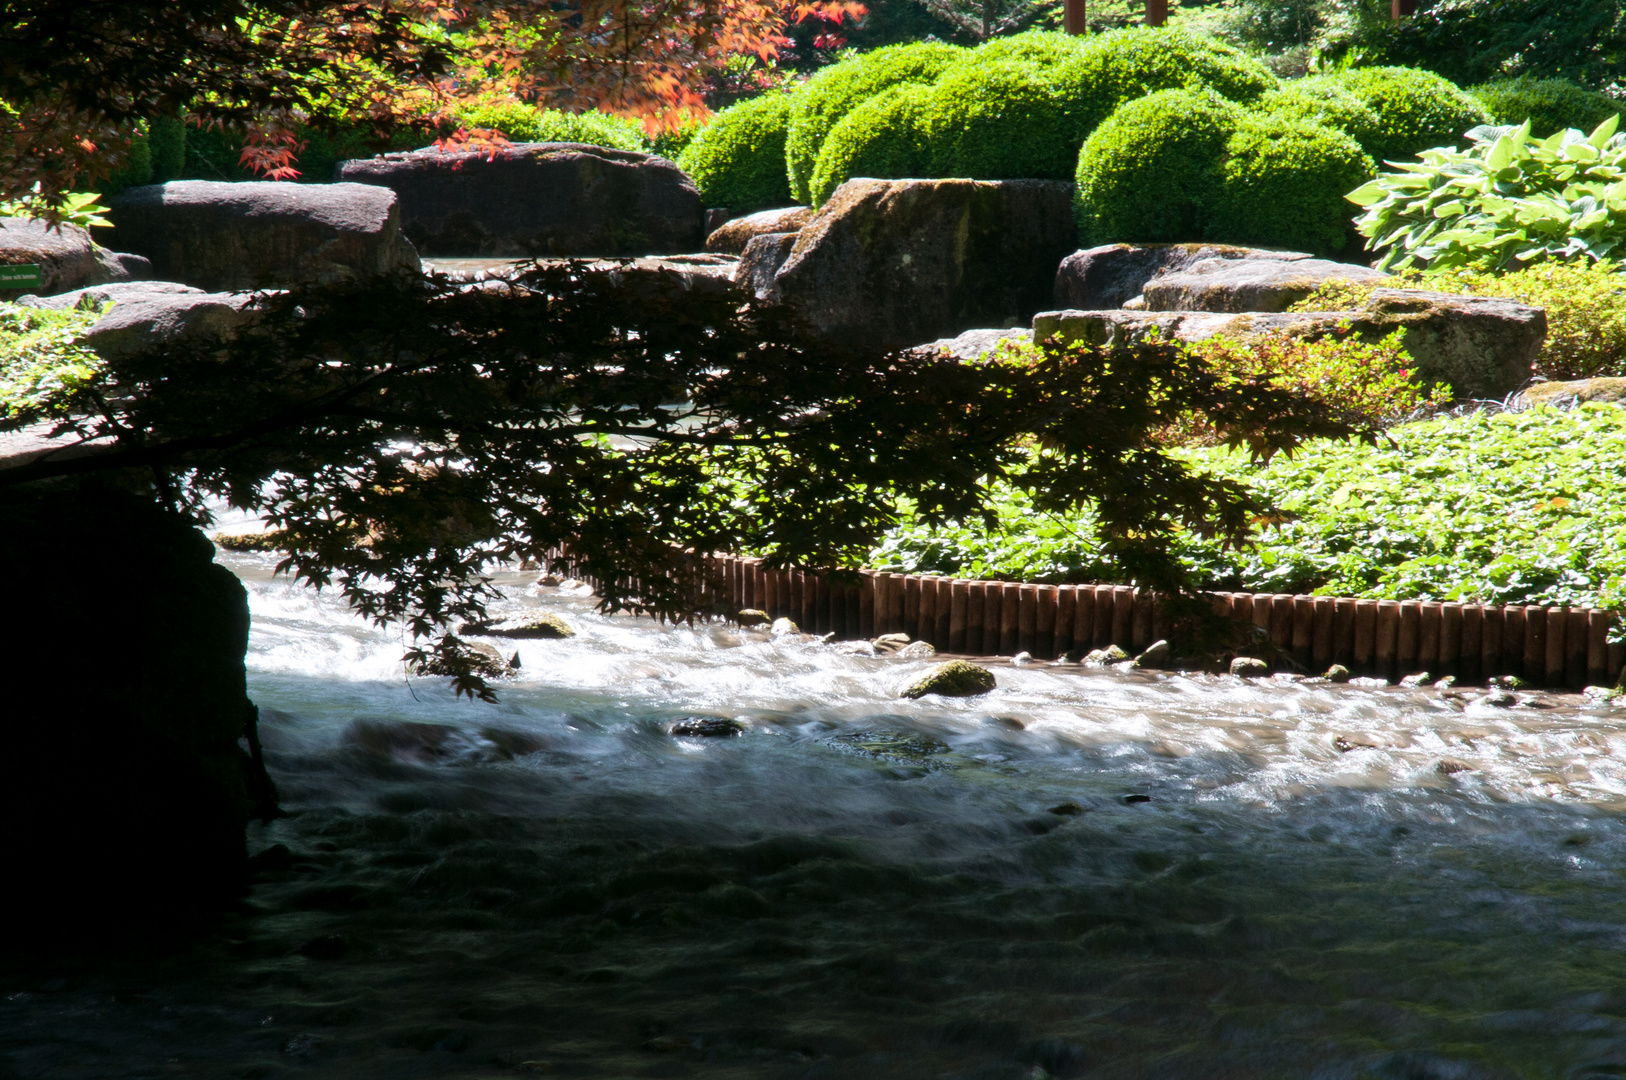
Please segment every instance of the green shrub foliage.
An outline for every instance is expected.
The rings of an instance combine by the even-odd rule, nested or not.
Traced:
[[[641,123],[601,112],[573,114],[510,101],[487,103],[459,111],[458,120],[467,127],[498,130],[515,142],[572,142],[630,151],[647,151],[648,145]]]
[[[850,112],[831,131],[820,152],[810,185],[811,202],[816,206],[825,203],[840,184],[853,177],[897,178],[929,175],[930,154],[923,132],[920,117],[933,88],[918,84],[904,84],[883,92]]]
[[[1088,38],[1053,31],[1031,30],[1022,33],[994,38],[977,47],[966,58],[965,63],[1001,63],[1014,60],[1044,65],[1059,65],[1079,55]]]
[[[1258,103],[1262,112],[1281,119],[1303,121],[1332,127],[1349,135],[1370,154],[1382,144],[1383,123],[1377,112],[1358,98],[1330,82],[1318,79],[1305,79],[1291,82],[1262,96]]]
[[[1464,144],[1467,130],[1489,122],[1491,118],[1484,106],[1449,80],[1426,71],[1396,67],[1355,68],[1319,78],[1312,82],[1327,81],[1357,98],[1378,114],[1380,126],[1376,134],[1362,146],[1379,162],[1408,159],[1431,147]]]
[[[1225,149],[1246,115],[1239,106],[1211,92],[1164,90],[1127,103],[1096,128],[1080,150],[1076,174],[1075,210],[1082,238],[1091,243],[1201,240],[1210,209],[1219,198]]]
[[[745,211],[789,204],[791,197],[784,164],[786,137],[793,97],[784,93],[771,93],[740,102],[720,112],[681,152],[677,163],[694,179],[707,205]]]
[[[168,116],[154,119],[149,126],[148,135],[152,170],[151,183],[161,183],[182,177],[185,165],[186,126],[180,117]]]
[[[1490,113],[1495,124],[1516,125],[1531,119],[1533,135],[1546,136],[1558,131],[1573,128],[1589,131],[1608,118],[1621,112],[1621,104],[1616,100],[1561,78],[1543,79],[1522,77],[1489,82],[1472,89],[1471,93]]]
[[[1348,195],[1349,201],[1367,208],[1356,224],[1373,251],[1382,252],[1379,268],[1427,266],[1435,270],[1462,266],[1496,271],[1551,259],[1602,259],[1614,257],[1626,240],[1626,135],[1616,134],[1619,116],[1608,119],[1589,135],[1573,129],[1538,140],[1531,136],[1528,122],[1518,128],[1482,128],[1472,131],[1473,143],[1466,151],[1442,148],[1423,152],[1421,163],[1404,164],[1401,172],[1387,172]]]
[[[1063,98],[1046,68],[1027,62],[1008,61],[999,63],[967,65],[950,72],[931,87],[921,112],[922,134],[931,154],[930,175],[982,179],[1040,178],[1065,180],[1073,170],[1081,136],[1076,135]]]
[[[1075,58],[1062,65],[1057,74],[1080,113],[1084,136],[1121,105],[1131,100],[1165,89],[1208,89],[1232,101],[1249,102],[1279,85],[1275,76],[1260,63],[1217,39],[1175,28],[1137,27],[1091,36]]]
[[[1325,252],[1342,250],[1354,239],[1345,194],[1375,173],[1375,164],[1354,139],[1341,131],[1304,121],[1268,116],[1244,121],[1227,142],[1220,191],[1203,228],[1203,239]]]
[[[125,164],[95,187],[103,195],[110,195],[129,187],[141,186],[152,182],[153,169],[150,144],[147,132],[143,129],[131,134]]]
[[[906,83],[929,83],[967,55],[967,51],[941,42],[927,41],[885,47],[827,67],[807,82],[795,95],[785,146],[785,163],[791,196],[797,203],[810,200],[809,184],[823,143],[837,123],[857,106],[890,87]]]

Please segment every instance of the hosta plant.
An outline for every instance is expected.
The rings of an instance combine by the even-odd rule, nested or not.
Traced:
[[[1532,139],[1529,121],[1516,128],[1480,127],[1467,133],[1474,144],[1464,152],[1445,146],[1424,151],[1418,163],[1402,163],[1347,195],[1348,200],[1366,209],[1355,225],[1373,251],[1380,252],[1379,269],[1425,266],[1433,270],[1467,267],[1483,270],[1511,269],[1548,259],[1600,260],[1612,256],[1626,241],[1626,134],[1617,134],[1618,116],[1604,121],[1589,135],[1571,128],[1543,139]]]

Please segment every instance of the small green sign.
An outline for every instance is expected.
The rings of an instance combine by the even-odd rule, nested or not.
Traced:
[[[43,286],[42,267],[38,264],[21,264],[15,265],[0,266],[0,289],[15,289],[38,288]]]

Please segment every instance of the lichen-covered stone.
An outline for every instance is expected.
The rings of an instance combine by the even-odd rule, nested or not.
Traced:
[[[1136,668],[1157,670],[1169,667],[1172,661],[1172,648],[1166,640],[1160,640],[1155,642],[1134,659],[1134,664]]]
[[[1093,650],[1083,657],[1082,662],[1086,667],[1103,667],[1129,660],[1129,656],[1123,649],[1116,645],[1110,645],[1106,647]]]
[[[1232,660],[1229,669],[1230,674],[1245,678],[1261,678],[1269,675],[1269,665],[1262,660],[1251,657],[1239,656]]]
[[[771,620],[767,613],[759,609],[742,609],[736,615],[736,622],[742,627],[749,628],[769,624]]]
[[[704,208],[697,187],[674,163],[657,155],[572,143],[514,143],[495,152],[466,151],[444,152],[434,147],[342,162],[335,167],[335,180],[387,187],[400,196],[402,230],[424,256],[456,257],[633,256],[695,252],[703,243]]]
[[[118,247],[149,259],[155,277],[215,292],[361,280],[419,266],[418,255],[403,237],[397,200],[392,192],[365,184],[303,184],[186,180],[126,189],[108,201]]]
[[[1626,405],[1626,378],[1616,377],[1597,377],[1588,379],[1541,382],[1524,389],[1519,397],[1527,404],[1550,404],[1567,401],[1604,403]]]
[[[514,639],[564,639],[576,636],[576,631],[566,620],[551,612],[536,612],[520,617],[475,627],[469,626],[462,627],[463,633],[474,633],[484,636]]]
[[[728,220],[708,235],[705,242],[705,251],[739,256],[754,238],[768,234],[793,234],[803,227],[813,216],[813,210],[805,205],[765,210]]]
[[[671,736],[680,737],[721,738],[742,735],[745,729],[744,725],[735,720],[721,717],[703,716],[688,716],[677,719],[669,725],[668,732]]]
[[[477,642],[463,642],[462,647],[471,673],[484,678],[501,678],[511,676],[516,666],[506,659],[492,646]],[[453,666],[437,655],[431,654],[424,660],[412,665],[412,674],[432,677],[451,676],[457,674]]]
[[[951,697],[969,697],[988,693],[997,687],[994,674],[986,668],[964,660],[954,660],[936,666],[904,690],[899,696],[909,699],[917,699],[930,694]]]
[[[1057,269],[1053,292],[1055,302],[1058,307],[1092,310],[1117,308],[1142,294],[1147,284],[1162,274],[1180,272],[1199,262],[1216,259],[1237,262],[1260,259],[1282,262],[1313,259],[1309,253],[1271,250],[1214,244],[1137,244],[1116,243],[1077,251],[1066,257]]]
[[[1162,273],[1145,283],[1142,293],[1145,311],[1279,312],[1309,297],[1318,288],[1333,281],[1358,286],[1380,286],[1392,280],[1388,274],[1363,266],[1320,259],[1216,258],[1200,259],[1180,271]]]
[[[1056,265],[1074,247],[1076,230],[1071,210],[1071,184],[1040,180],[854,180],[844,183],[800,232],[773,285],[780,299],[831,340],[882,348],[904,348],[976,328],[1017,326],[1051,302]]]

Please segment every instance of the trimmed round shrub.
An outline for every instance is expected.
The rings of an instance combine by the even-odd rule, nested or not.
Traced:
[[[930,86],[909,83],[886,90],[847,114],[830,132],[820,151],[810,184],[811,205],[823,205],[843,182],[854,177],[899,178],[930,176],[930,155],[920,119],[933,90]]]
[[[791,203],[791,198],[784,165],[786,136],[793,95],[775,92],[740,102],[723,110],[690,141],[677,160],[679,165],[695,182],[707,207],[726,207],[739,213]]]
[[[1011,61],[1000,63],[967,65],[950,72],[930,87],[920,115],[922,133],[930,152],[930,175],[979,179],[1041,178],[1065,180],[1073,170],[1081,137],[1075,137],[1063,98],[1047,69],[1027,62]]]
[[[1246,116],[1242,107],[1210,91],[1164,90],[1127,103],[1102,122],[1082,145],[1076,171],[1075,216],[1086,243],[1184,241],[1202,240],[1208,211],[1219,197],[1226,146]]]
[[[574,114],[548,109],[540,109],[520,102],[504,101],[478,105],[458,111],[458,121],[468,127],[497,130],[514,142],[572,142],[630,151],[645,151],[649,148],[642,126],[639,122],[601,112]]]
[[[1619,101],[1561,78],[1539,79],[1522,77],[1485,83],[1468,91],[1489,111],[1496,124],[1519,125],[1527,119],[1532,120],[1532,135],[1543,137],[1568,128],[1575,128],[1589,133],[1605,120],[1623,111]]]
[[[810,199],[809,184],[823,143],[838,122],[859,105],[892,86],[908,83],[929,83],[935,81],[940,74],[966,57],[967,50],[933,40],[885,47],[827,67],[805,83],[796,93],[786,140],[783,166],[788,173],[790,195],[797,202],[806,202]]]
[[[1022,33],[991,39],[973,50],[965,60],[969,63],[997,63],[1015,60],[1044,65],[1058,65],[1078,56],[1090,38],[1043,30],[1031,30]]]
[[[1076,57],[1061,66],[1055,74],[1074,101],[1088,106],[1096,114],[1085,134],[1124,103],[1165,89],[1208,89],[1231,101],[1250,102],[1279,85],[1279,81],[1264,65],[1235,48],[1213,38],[1170,27],[1136,27],[1092,36]]]
[[[1258,102],[1259,109],[1264,114],[1284,120],[1299,121],[1331,127],[1348,134],[1369,153],[1382,142],[1383,123],[1377,112],[1353,95],[1331,83],[1315,80],[1302,80],[1288,83],[1262,96]]]
[[[1378,162],[1411,159],[1425,149],[1450,144],[1465,145],[1464,132],[1492,120],[1484,106],[1453,83],[1431,72],[1401,67],[1353,68],[1304,82],[1313,84],[1325,82],[1351,93],[1379,115],[1380,129],[1367,149]]]
[[[1227,141],[1218,197],[1206,214],[1201,237],[1207,240],[1332,253],[1348,246],[1354,236],[1351,222],[1354,208],[1343,197],[1377,173],[1375,163],[1350,134],[1320,124],[1270,115],[1245,119]]]

